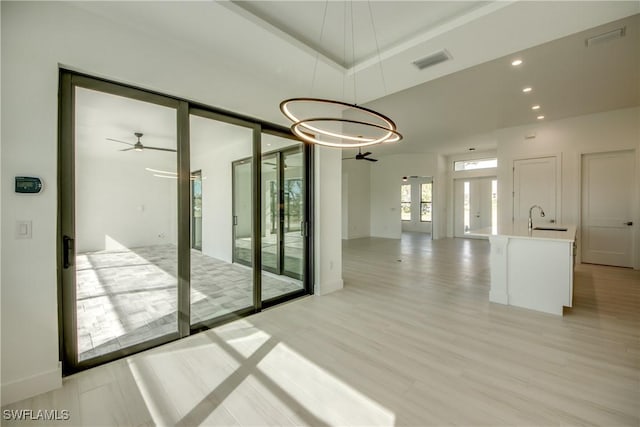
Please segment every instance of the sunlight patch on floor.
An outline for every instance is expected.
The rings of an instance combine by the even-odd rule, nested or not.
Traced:
[[[395,422],[395,416],[393,412],[343,382],[322,368],[318,366],[283,343],[279,343],[274,348],[258,365],[259,370],[265,374],[299,403],[303,407],[316,417],[329,425],[383,425],[392,426]]]

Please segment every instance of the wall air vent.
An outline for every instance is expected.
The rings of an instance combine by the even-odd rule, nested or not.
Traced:
[[[443,49],[443,50],[437,52],[423,58],[413,61],[413,65],[414,65],[420,70],[427,68],[446,61],[452,59],[452,57],[449,52]]]
[[[591,47],[591,46],[607,42],[616,39],[620,38],[625,36],[626,31],[626,27],[622,27],[617,29],[592,37],[586,39],[585,42],[586,47]]]

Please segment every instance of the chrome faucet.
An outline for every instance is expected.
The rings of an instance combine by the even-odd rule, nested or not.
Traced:
[[[545,213],[543,209],[538,205],[532,205],[529,211],[528,224],[528,229],[530,232],[533,228],[532,217],[532,211],[534,208],[538,208],[540,211],[540,215],[541,217],[545,217]]]

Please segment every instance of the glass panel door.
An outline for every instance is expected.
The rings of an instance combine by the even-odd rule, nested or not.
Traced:
[[[261,216],[263,236],[262,245],[262,300],[268,300],[303,289],[304,241],[303,233],[305,185],[305,171],[302,144],[297,140],[269,134],[262,134],[263,159],[262,164],[262,189]]]
[[[75,194],[75,308],[76,363],[113,358],[112,354],[123,354],[149,347],[146,343],[177,333],[178,282],[177,277],[177,142],[176,109],[165,106],[91,89],[75,87],[75,148],[74,153],[75,177],[71,191]],[[65,236],[65,244],[72,240],[71,236]],[[73,333],[64,339],[72,339]]]
[[[284,178],[284,195],[283,212],[284,216],[283,251],[283,271],[285,275],[301,280],[303,277],[303,254],[304,248],[303,241],[304,227],[303,223],[304,219],[304,201],[305,197],[304,190],[304,176],[302,148],[303,147],[299,146],[292,150],[283,152]]]
[[[254,305],[254,284],[252,262],[253,235],[252,226],[253,215],[252,178],[253,128],[222,121],[220,116],[203,111],[190,115],[190,167],[200,171],[200,177],[196,176],[193,185],[200,179],[201,184],[201,251],[191,250],[191,325],[209,324],[219,318],[241,310],[252,309]]]
[[[252,190],[251,181],[252,163],[250,159],[233,163],[233,220],[234,252],[234,262],[250,266],[252,265],[252,259],[251,255],[252,245],[252,236],[251,229],[252,219],[251,200]]]
[[[262,212],[261,216],[262,226],[262,269],[280,275],[280,248],[281,244],[280,237],[281,220],[280,203],[280,153],[268,154],[263,156],[262,165],[262,195],[261,206]]]

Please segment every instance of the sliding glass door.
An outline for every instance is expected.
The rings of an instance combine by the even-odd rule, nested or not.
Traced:
[[[258,126],[198,109],[192,109],[190,117],[190,166],[201,171],[202,191],[201,197],[202,247],[199,252],[191,251],[191,326],[202,325],[244,310],[252,310],[254,306],[254,281],[252,264],[254,243],[253,234],[253,214],[254,208],[252,163],[254,134],[259,134]]]
[[[288,135],[284,129],[190,104],[186,101],[65,71],[61,73],[59,159],[60,183],[59,248],[61,311],[61,343],[64,372],[70,373],[138,352],[232,319],[254,313],[265,307],[311,292],[311,266],[306,263],[309,246],[309,177],[310,149]]]
[[[299,291],[303,288],[305,253],[306,213],[304,201],[307,181],[303,150],[304,146],[298,141],[281,135],[265,134],[262,139],[262,149],[265,153],[262,157],[262,198],[261,202],[262,246],[263,291],[262,296],[263,300],[268,300]]]
[[[61,113],[64,120],[61,130],[60,186],[61,196],[61,272],[63,284],[63,345],[67,369],[89,366],[153,346],[179,337],[178,313],[181,300],[178,277],[178,211],[177,202],[178,130],[177,119],[180,101],[78,76],[65,75],[62,80],[65,95]]]

